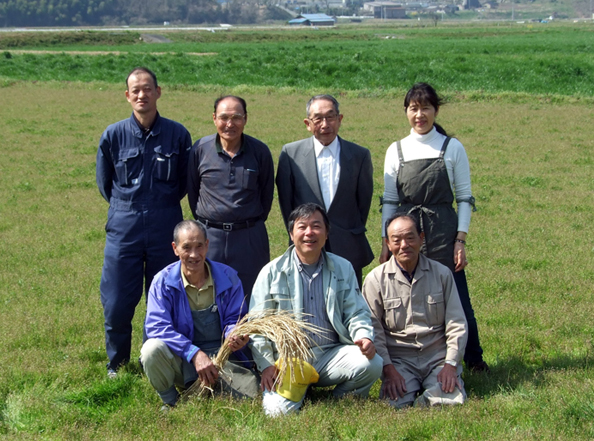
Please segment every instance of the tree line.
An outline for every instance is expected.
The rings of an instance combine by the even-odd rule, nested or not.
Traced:
[[[273,7],[274,0],[229,0],[224,3],[214,0],[0,0],[0,26],[8,27],[41,26],[129,25],[162,24],[167,21],[173,24],[192,24],[215,23],[245,24],[288,18],[278,8]]]

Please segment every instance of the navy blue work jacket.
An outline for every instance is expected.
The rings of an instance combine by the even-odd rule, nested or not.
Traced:
[[[125,207],[133,211],[178,205],[186,193],[188,156],[192,145],[191,136],[185,127],[179,123],[162,117],[158,114],[150,133],[144,135],[133,116],[109,126],[101,137],[97,156],[96,177],[98,188],[104,198],[113,206]]]

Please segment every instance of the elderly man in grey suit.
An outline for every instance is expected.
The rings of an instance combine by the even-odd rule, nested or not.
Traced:
[[[326,250],[345,258],[353,265],[360,288],[362,284],[362,269],[373,260],[373,253],[365,235],[367,221],[373,194],[373,170],[370,153],[368,149],[342,139],[337,135],[344,115],[339,113],[339,104],[335,98],[329,95],[318,95],[311,98],[307,104],[304,122],[312,137],[284,145],[280,155],[276,179],[280,208],[286,226],[290,214],[295,208],[305,203],[312,202],[325,207],[330,221],[329,237],[326,243]]]

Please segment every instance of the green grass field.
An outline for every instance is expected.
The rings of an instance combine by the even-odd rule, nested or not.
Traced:
[[[486,98],[469,89],[444,88],[453,101],[442,109],[438,121],[461,140],[468,152],[478,212],[474,213],[468,242],[470,290],[491,375],[464,375],[469,400],[463,407],[425,410],[412,409],[396,412],[378,399],[379,384],[373,388],[370,400],[332,401],[323,390],[315,394],[300,414],[277,420],[265,418],[258,401],[237,401],[221,398],[190,402],[165,415],[159,414],[160,401],[134,361],[114,382],[106,379],[102,312],[98,289],[102,263],[107,206],[96,189],[94,171],[98,138],[107,125],[131,114],[123,93],[123,75],[139,60],[151,65],[154,58],[114,57],[113,76],[98,82],[82,82],[59,67],[42,79],[61,80],[57,73],[71,76],[70,82],[32,80],[27,72],[6,74],[4,62],[28,56],[15,55],[0,62],[4,87],[0,87],[0,132],[3,140],[0,166],[0,437],[4,439],[46,439],[385,440],[589,440],[594,438],[594,369],[592,365],[594,250],[594,112],[590,105],[592,92],[570,93],[570,99],[548,100],[541,95],[514,94],[514,83]],[[238,83],[229,86],[194,82],[185,85],[155,62],[163,78],[163,94],[158,106],[162,114],[183,123],[195,139],[214,132],[211,116],[213,100],[221,93],[239,93],[247,99],[250,118],[245,132],[267,142],[276,160],[283,144],[309,135],[302,121],[310,91],[326,90],[321,83],[298,90]],[[373,93],[359,94],[350,90],[339,97],[344,118],[340,135],[370,148],[373,157],[376,201],[383,189],[383,156],[389,144],[409,133],[401,107],[403,92],[369,88]],[[280,255],[287,243],[276,200],[268,223],[272,256]],[[368,225],[368,236],[376,253],[380,246],[380,214],[374,205]],[[143,308],[139,306],[134,324],[134,359],[140,351]],[[502,43],[500,55],[511,64],[517,56]],[[586,44],[581,30],[576,32],[576,40]],[[545,94],[564,95],[562,90],[552,89]],[[184,214],[189,219],[189,209],[183,200]]]
[[[338,93],[353,91],[368,95],[402,90],[417,81],[427,81],[447,92],[492,94],[506,92],[520,92],[549,96],[592,96],[594,92],[594,60],[591,55],[594,27],[591,23],[550,25],[506,23],[500,26],[416,28],[411,26],[389,27],[385,25],[355,29],[278,31],[235,31],[216,33],[200,32],[166,33],[173,43],[159,44],[132,44],[122,36],[87,34],[92,46],[72,42],[72,35],[65,34],[63,43],[57,36],[48,35],[45,39],[8,34],[0,36],[0,76],[5,81],[19,80],[97,81],[120,82],[131,65],[151,65],[163,83],[192,88],[205,85],[229,87],[244,85],[266,89],[288,88],[292,90],[332,90]],[[62,50],[59,54],[19,54],[10,50],[31,48],[33,43],[37,49]],[[120,54],[106,54],[91,56],[67,54],[73,50],[98,51],[120,51]],[[187,55],[192,52],[216,54],[208,56]],[[152,52],[167,52],[163,56]]]

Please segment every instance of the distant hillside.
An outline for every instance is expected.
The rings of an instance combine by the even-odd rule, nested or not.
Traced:
[[[0,26],[7,27],[38,26],[124,25],[162,24],[166,22],[173,24],[229,23],[236,24],[264,22],[268,20],[282,20],[290,18],[290,14],[272,5],[276,2],[266,0],[229,0],[223,4],[215,0],[75,0],[0,0]]]
[[[31,0],[0,0],[0,27],[62,26],[107,25],[133,25],[162,24],[167,21],[171,24],[214,24],[218,23],[241,24],[263,23],[275,20],[287,20],[291,18],[286,3],[277,8],[277,0],[230,0],[223,2],[216,0]],[[544,19],[552,15],[557,18],[582,18],[591,17],[590,0],[522,0],[513,3],[507,0],[501,3],[493,2],[481,2],[482,8],[470,11],[463,11],[448,15],[448,19]],[[309,12],[326,12],[332,15],[341,15],[350,16],[361,11],[363,0],[348,1],[345,8],[323,10],[319,5],[309,8]]]

